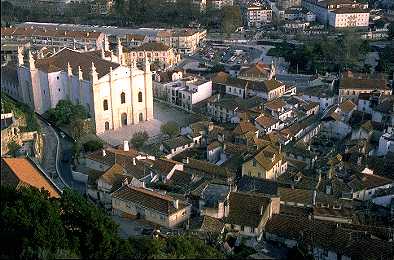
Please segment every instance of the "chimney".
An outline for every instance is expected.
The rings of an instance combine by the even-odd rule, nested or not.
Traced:
[[[106,156],[106,152],[104,148],[102,151],[102,156],[105,157]]]
[[[136,160],[137,159],[133,158],[133,165],[136,165]]]
[[[176,210],[177,209],[179,208],[179,201],[180,200],[176,199],[174,201],[173,199],[173,204]]]
[[[129,151],[129,145],[127,140],[126,139],[123,143],[123,150],[125,151]]]

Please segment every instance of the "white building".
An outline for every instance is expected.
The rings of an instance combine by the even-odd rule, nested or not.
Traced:
[[[212,81],[206,80],[203,78],[193,75],[183,77],[183,73],[180,71],[178,72],[173,72],[171,77],[168,82],[154,82],[154,90],[155,96],[168,102],[174,105],[182,108],[191,112],[193,105],[206,99],[212,96]],[[156,80],[163,80],[163,72],[161,74],[162,79],[160,79],[160,74],[156,75]]]
[[[389,152],[394,152],[394,134],[392,133],[386,133],[382,135],[379,140],[379,145],[377,153],[378,156],[383,156],[387,154]]]
[[[259,27],[264,24],[272,22],[272,10],[269,6],[255,3],[247,7],[246,12],[246,19],[248,27]]]
[[[2,84],[2,91],[12,93],[12,97],[26,104],[41,114],[56,106],[60,100],[69,100],[76,104],[84,105],[91,117],[97,134],[109,130],[114,130],[126,125],[133,124],[153,119],[152,75],[149,62],[147,62],[143,71],[133,67],[127,67],[115,62],[108,61],[101,56],[90,52],[82,52],[65,48],[49,57],[35,60],[30,52],[26,66],[21,48],[18,54],[18,63],[15,84]],[[2,77],[2,82],[13,82]]]
[[[320,23],[332,26],[332,27],[337,28],[367,27],[369,20],[369,15],[368,4],[361,4],[351,0],[344,0],[340,1],[334,0],[328,0],[324,1],[318,0],[302,0],[302,6],[316,15],[316,18]]]

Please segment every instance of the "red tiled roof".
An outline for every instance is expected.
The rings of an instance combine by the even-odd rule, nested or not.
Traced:
[[[26,185],[38,188],[39,189],[43,188],[48,191],[51,197],[60,198],[60,193],[56,187],[47,179],[43,173],[39,170],[26,158],[2,158],[2,164],[4,163],[9,170],[3,169],[1,171],[1,179],[3,184],[7,183],[12,185],[16,185],[17,187]],[[17,178],[16,183],[14,178],[8,175],[11,173]]]

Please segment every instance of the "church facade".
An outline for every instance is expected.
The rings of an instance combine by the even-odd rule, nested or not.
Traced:
[[[36,59],[29,53],[28,62],[24,63],[24,58],[21,50],[18,51],[17,80],[12,81],[16,84],[9,84],[12,80],[2,82],[2,90],[16,99],[28,105],[36,111],[41,114],[54,107],[61,100],[69,100],[76,104],[81,104],[87,109],[94,123],[95,129],[98,134],[110,130],[115,130],[127,125],[134,124],[153,119],[153,108],[152,75],[149,62],[146,60],[142,71],[135,66],[124,66],[121,60],[111,61],[105,58],[105,54],[98,52],[87,52],[64,48],[48,58]]]

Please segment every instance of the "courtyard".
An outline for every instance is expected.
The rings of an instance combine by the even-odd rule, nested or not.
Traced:
[[[134,133],[144,131],[148,132],[149,138],[149,143],[155,143],[157,139],[160,140],[160,126],[164,123],[171,121],[175,121],[179,127],[185,126],[195,121],[198,121],[198,118],[194,115],[187,112],[170,106],[166,104],[159,101],[154,101],[154,111],[153,111],[155,119],[141,123],[133,125],[128,125],[116,130],[111,130],[97,135],[107,143],[113,146],[123,144],[123,141],[131,139]]]

